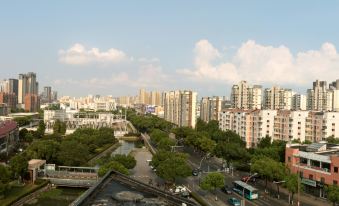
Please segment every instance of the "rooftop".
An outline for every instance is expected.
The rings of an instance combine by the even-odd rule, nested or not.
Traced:
[[[17,128],[17,123],[14,121],[0,121],[0,138],[3,134],[4,135],[8,133],[16,128]]]

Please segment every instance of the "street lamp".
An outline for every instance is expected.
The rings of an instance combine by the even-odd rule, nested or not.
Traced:
[[[280,198],[279,189],[279,185],[278,184],[284,183],[286,182],[284,181],[273,181],[274,184],[277,184],[278,192],[277,197],[279,200]]]
[[[258,174],[259,173],[254,173],[254,174],[248,177],[245,182],[247,184],[248,181],[253,177],[257,176]],[[243,204],[241,205],[245,206],[245,196],[244,195],[245,189],[243,186],[243,193],[242,191],[243,200]]]

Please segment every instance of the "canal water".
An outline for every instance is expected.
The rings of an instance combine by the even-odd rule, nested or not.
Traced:
[[[117,154],[128,155],[135,147],[135,142],[131,141],[120,140],[119,143],[122,145],[116,149],[116,150],[112,152],[111,156],[113,156]]]

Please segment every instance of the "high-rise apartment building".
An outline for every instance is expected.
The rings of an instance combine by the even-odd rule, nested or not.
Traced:
[[[16,97],[15,93],[12,93],[0,92],[0,104],[6,104],[7,107],[11,109],[15,109],[17,104],[17,95]]]
[[[280,109],[284,110],[288,110],[292,109],[292,97],[294,94],[294,92],[292,90],[288,89],[284,89],[279,87],[273,86],[272,88],[268,88],[264,90],[264,109],[269,109],[276,110]]]
[[[247,81],[240,81],[237,85],[233,85],[232,87],[231,96],[231,100],[232,108],[244,109],[248,109],[249,108],[248,101],[248,87]]]
[[[192,91],[186,91],[188,90],[182,91],[177,90],[175,91],[165,92],[164,95],[164,118],[168,121],[178,125],[179,126],[186,126],[194,128],[196,123],[196,103],[197,93]]]
[[[274,118],[274,130],[273,139],[278,140],[289,141],[295,139],[297,139],[301,141],[305,141],[306,119],[308,115],[308,111],[298,111],[282,110],[278,110],[276,115]]]
[[[44,89],[43,94],[42,96],[45,103],[51,103],[52,101],[52,88],[49,86],[45,86]]]
[[[26,74],[19,74],[18,87],[18,103],[21,108],[23,108],[28,111],[37,111],[39,106],[38,87],[38,83],[36,80],[36,74],[32,72],[30,72]],[[26,100],[30,101],[25,105],[26,104]],[[37,108],[32,108],[35,107]]]
[[[307,90],[307,108],[308,110],[321,111],[326,111],[329,109],[328,106],[328,98],[331,94],[330,93],[328,97],[327,81],[323,81],[315,80],[317,81],[313,82],[313,88]]]
[[[219,113],[219,127],[222,131],[230,130],[238,134],[246,144],[246,148],[255,147],[262,137],[268,136],[273,137],[274,118],[278,112],[275,110],[258,110],[260,109],[252,110],[230,109],[226,109]]]
[[[200,103],[200,119],[201,119],[206,122],[208,122],[212,120],[218,120],[219,117],[218,117],[221,110],[221,107],[222,101],[220,97],[203,97]]]
[[[52,97],[52,101],[55,102],[58,100],[58,92],[56,91],[52,91],[51,95]]]
[[[291,109],[296,111],[299,110],[306,110],[307,108],[307,99],[306,95],[296,94],[295,93],[292,97],[292,107]]]
[[[35,94],[28,93],[28,95],[27,93],[24,100],[25,102],[24,107],[25,105],[25,111],[32,112],[38,112],[38,110],[40,107],[40,105],[39,96]]]
[[[255,86],[249,85],[246,81],[242,81],[237,84],[232,86],[231,97],[231,102],[232,108],[241,109],[261,109],[262,99],[262,87],[259,85],[253,85]]]

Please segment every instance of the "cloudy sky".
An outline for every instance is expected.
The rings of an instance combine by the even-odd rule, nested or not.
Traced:
[[[55,1],[12,1],[2,2],[0,8],[0,78],[17,78],[18,73],[36,72],[41,86],[50,85],[62,95],[80,96],[89,94],[133,95],[137,93],[138,88],[145,88],[151,90],[192,89],[198,91],[199,96],[212,95],[229,95],[231,85],[245,79],[252,84],[261,84],[268,87],[275,85],[291,88],[303,94],[316,78],[330,82],[339,78],[339,53],[335,47],[339,47],[339,3],[334,1],[280,1],[284,3],[271,3],[271,1],[223,1],[219,0],[203,1],[193,0],[147,1],[79,1],[59,0]]]

